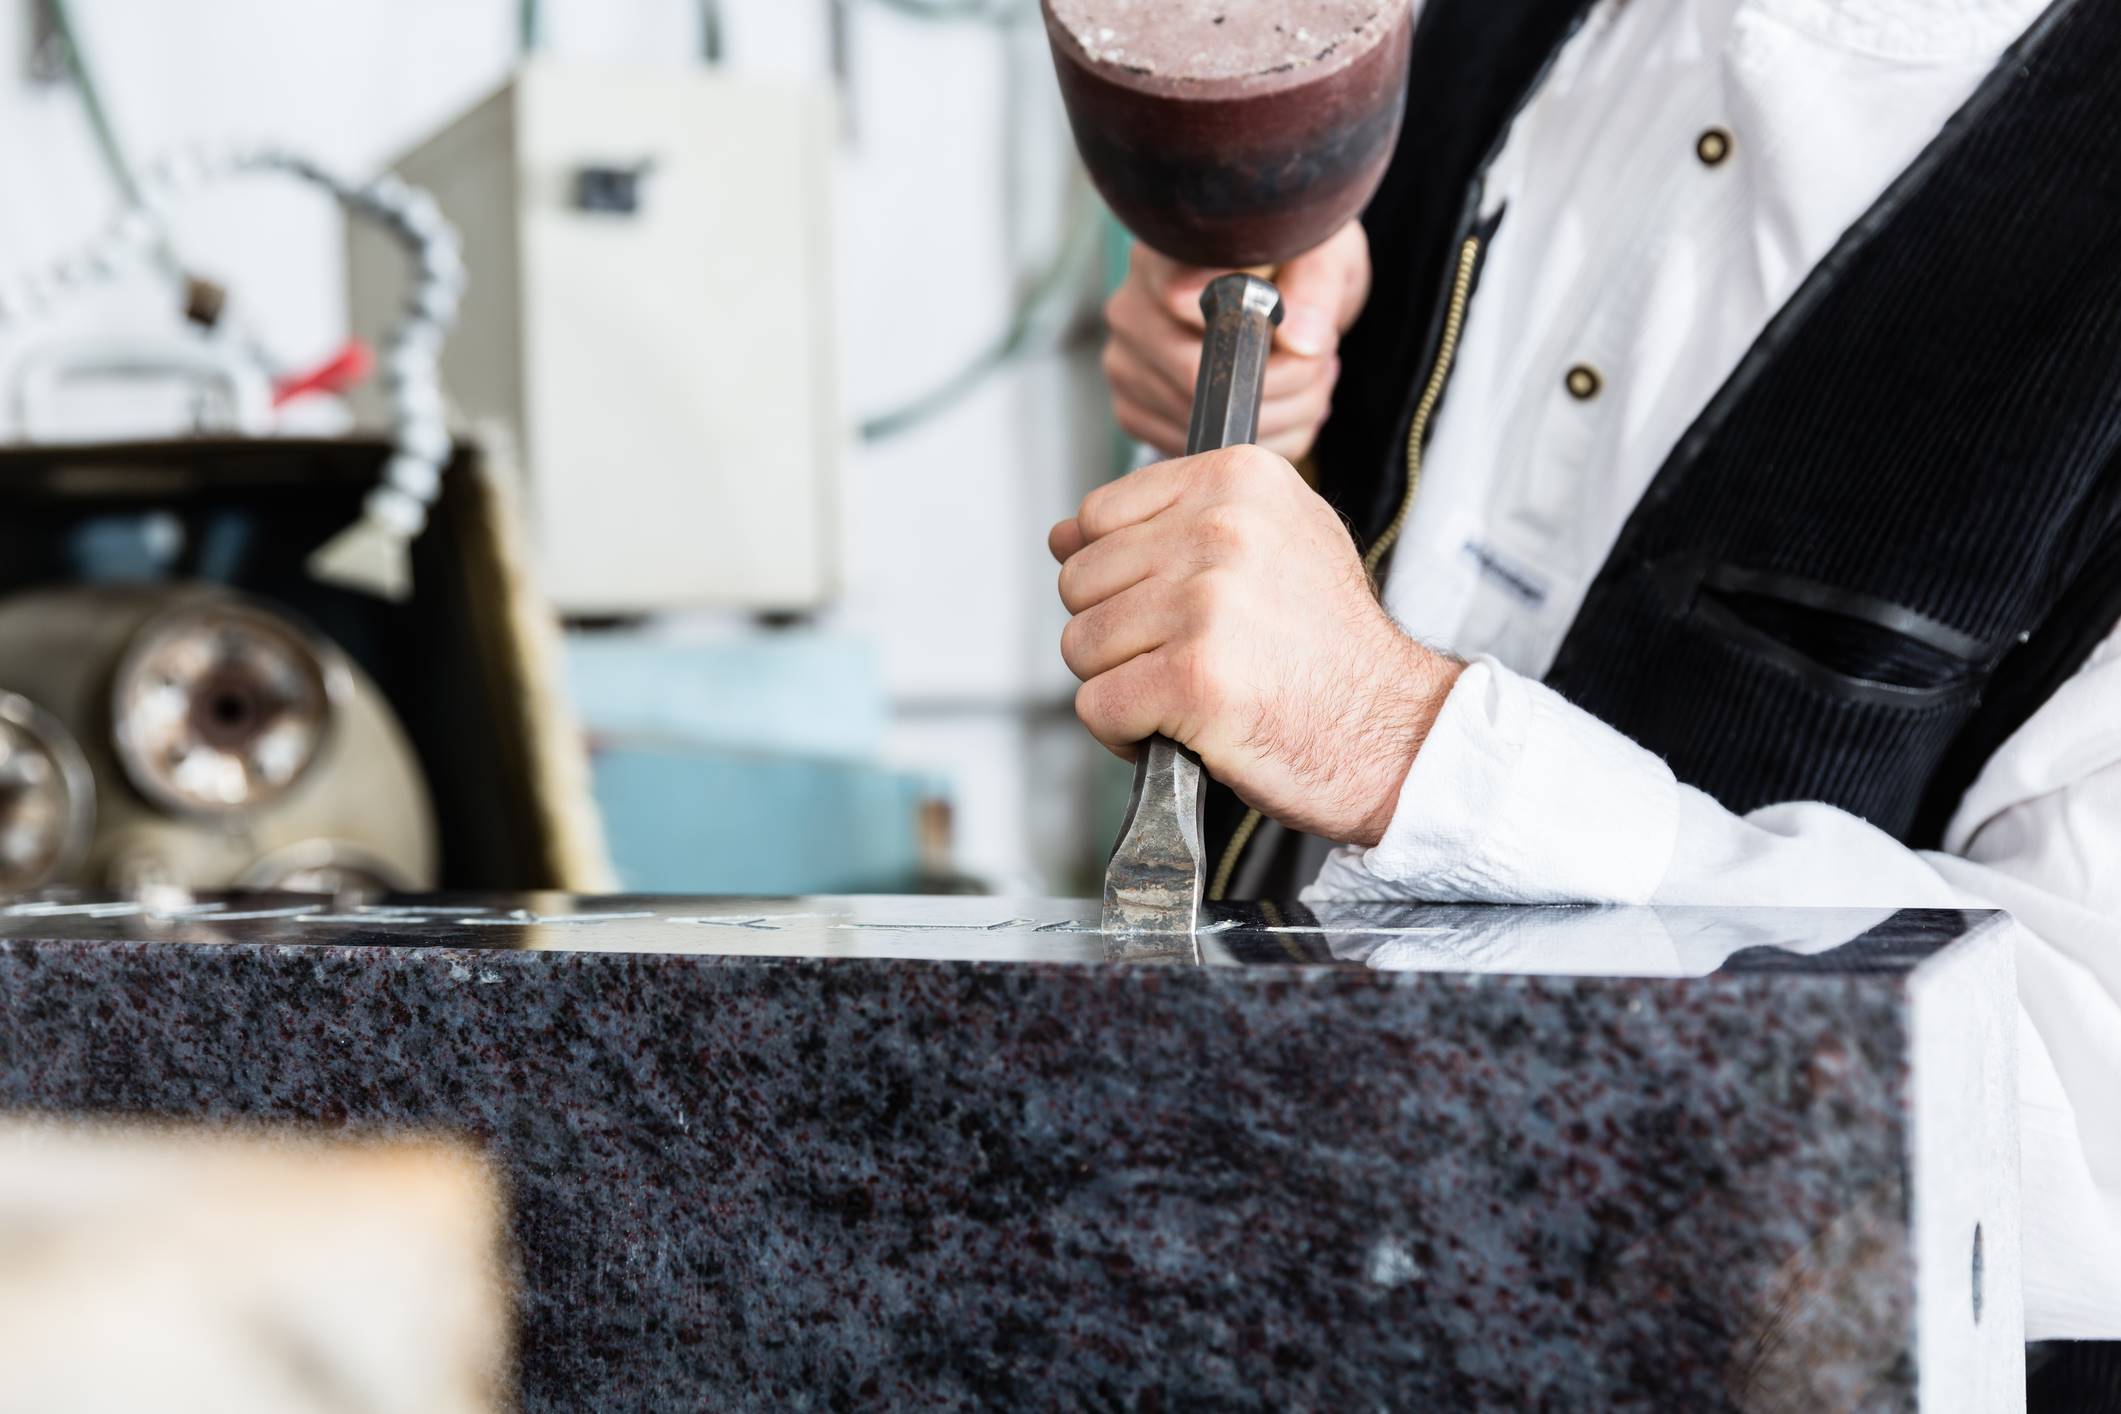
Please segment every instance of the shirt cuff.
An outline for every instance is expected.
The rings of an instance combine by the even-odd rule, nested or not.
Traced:
[[[1461,674],[1401,788],[1394,819],[1377,847],[1336,851],[1316,887],[1319,897],[1400,897],[1508,903],[1648,903],[1664,880],[1674,856],[1681,805],[1679,784],[1663,761],[1545,687],[1482,657]]]

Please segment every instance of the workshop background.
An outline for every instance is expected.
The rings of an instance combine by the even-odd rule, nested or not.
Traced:
[[[361,374],[405,298],[395,251],[314,185],[242,166],[313,164],[355,191],[392,168],[434,195],[461,238],[466,294],[440,366],[453,431],[485,460],[528,526],[532,580],[565,617],[564,667],[533,680],[588,743],[600,837],[622,888],[688,892],[988,890],[1019,894],[1093,893],[1127,776],[1075,723],[1045,531],[1129,454],[1109,422],[1096,367],[1097,306],[1125,247],[1077,172],[1034,0],[181,0],[0,0],[0,443],[57,446],[190,436],[389,437],[391,409]],[[189,351],[205,347],[215,364],[254,362],[280,405],[246,422],[200,389]],[[111,260],[108,239],[132,185],[148,189],[155,259]],[[185,316],[179,274],[227,293],[211,329]],[[458,745],[398,700],[428,766]],[[0,690],[20,653],[0,631]]]

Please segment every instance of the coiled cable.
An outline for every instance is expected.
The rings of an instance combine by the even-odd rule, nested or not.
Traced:
[[[309,566],[319,578],[399,599],[410,591],[409,546],[425,528],[439,494],[442,471],[454,453],[440,381],[440,354],[460,308],[467,278],[459,237],[429,194],[388,173],[364,185],[348,183],[301,155],[273,146],[188,149],[156,163],[141,176],[137,195],[108,227],[73,252],[0,283],[0,328],[45,317],[67,297],[164,258],[158,242],[165,208],[225,179],[254,175],[290,176],[327,191],[350,215],[377,223],[404,248],[414,279],[404,314],[384,340],[379,367],[392,412],[392,449],[380,483],[365,497],[360,522],[319,550]]]

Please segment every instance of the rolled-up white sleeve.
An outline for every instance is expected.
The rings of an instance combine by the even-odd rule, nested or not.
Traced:
[[[1661,760],[1540,684],[1484,658],[1463,673],[1410,771],[1389,830],[1376,848],[1337,850],[1306,897],[1313,900],[1391,898],[1516,903],[1588,902],[1667,905],[2002,908],[2016,917],[2025,1045],[2021,1063],[2028,1338],[2121,1338],[2121,820],[2121,631],[1990,760],[1947,831],[1946,852],[1917,852],[1850,814],[1819,803],[1776,804],[1741,817],[1679,781]]]
[[[1345,897],[1412,894],[1422,897],[1520,903],[1651,902],[1670,866],[1682,809],[1679,784],[1660,760],[1548,690],[1486,658],[1469,665],[1441,711],[1403,786],[1394,819],[1377,848],[1336,852],[1319,883],[1327,894]]]

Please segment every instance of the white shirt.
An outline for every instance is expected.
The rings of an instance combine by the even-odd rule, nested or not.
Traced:
[[[1514,124],[1487,182],[1485,213],[1509,207],[1489,251],[1412,513],[1385,588],[1386,605],[1417,638],[1474,658],[1415,762],[1381,845],[1337,852],[1307,898],[1413,897],[1488,901],[2006,908],[2019,920],[2027,1338],[2121,1337],[2121,631],[1997,753],[1962,802],[1940,853],[1917,853],[1851,815],[1818,803],[1784,803],[1740,817],[1677,781],[1662,761],[1539,685],[1630,513],[1669,452],[1812,268],[1970,96],[2047,0],[1605,0]],[[1728,156],[1712,165],[1696,149],[1711,129],[1728,136]],[[1566,384],[1573,368],[1596,370],[1599,391],[1581,399]]]

